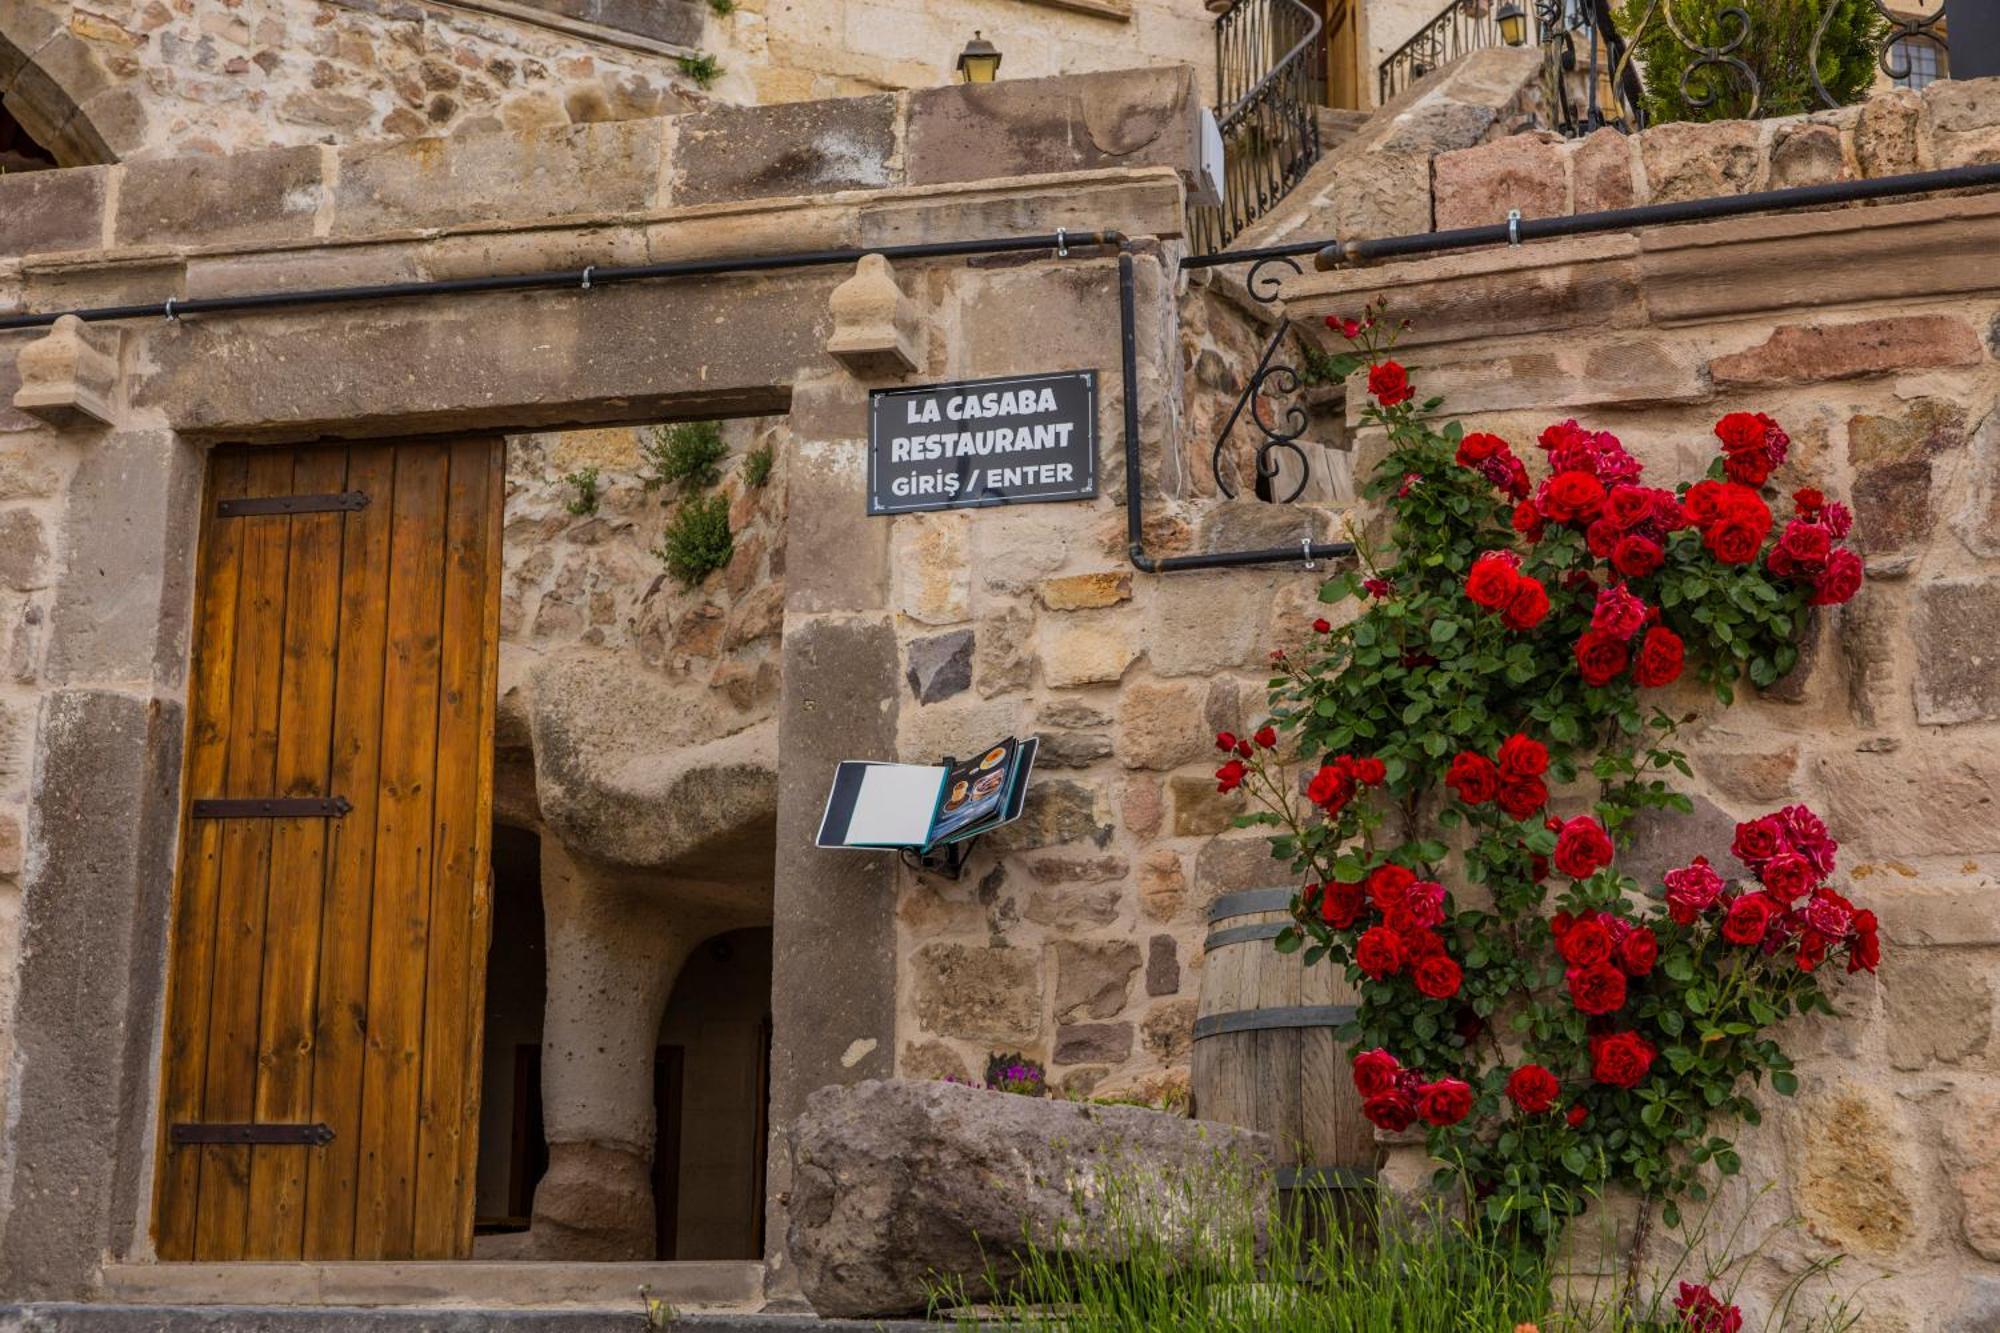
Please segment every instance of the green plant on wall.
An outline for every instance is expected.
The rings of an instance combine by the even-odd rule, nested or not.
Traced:
[[[1814,36],[1823,20],[1827,25],[1817,45],[1817,78],[1838,106],[1863,98],[1877,77],[1879,49],[1889,27],[1872,0],[1626,0],[1617,13],[1617,26],[1634,44],[1645,87],[1644,109],[1649,122],[1706,121],[1795,115],[1825,106],[1814,81]]]
[[[684,499],[669,519],[656,553],[684,590],[692,589],[711,573],[725,566],[733,556],[733,538],[729,524],[729,499],[724,493]]]
[[[666,486],[687,495],[714,485],[721,477],[721,462],[729,453],[716,422],[689,422],[655,428],[640,446],[645,473],[644,488],[649,492]]]
[[[678,57],[676,61],[679,70],[700,88],[706,90],[712,87],[723,71],[718,61],[713,55],[704,52]]]
[[[743,475],[748,487],[761,488],[769,482],[774,463],[774,450],[769,444],[763,444],[746,454],[743,464]]]
[[[717,16],[726,17],[732,14],[736,8],[736,0],[708,0],[709,7]]]
[[[598,467],[591,464],[565,475],[563,482],[572,489],[573,493],[565,502],[565,507],[570,514],[580,517],[597,514],[600,502],[600,472]]]

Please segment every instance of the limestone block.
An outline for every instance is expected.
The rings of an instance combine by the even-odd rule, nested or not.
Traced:
[[[1213,738],[1204,713],[1202,687],[1184,682],[1139,681],[1127,686],[1120,697],[1116,753],[1127,768],[1171,769],[1203,759],[1213,748]]]
[[[1113,752],[1113,745],[1109,736],[1093,732],[1047,731],[1039,733],[1041,742],[1036,761],[1040,767],[1079,769],[1088,767]]]
[[[1795,744],[1772,750],[1738,750],[1707,752],[1695,756],[1694,765],[1701,782],[1722,796],[1757,806],[1781,804],[1796,793],[1795,781],[1799,766],[1799,750]]]
[[[1044,980],[1036,955],[1028,950],[941,943],[920,947],[913,959],[913,990],[917,1015],[925,1031],[939,1035],[994,1042],[1031,1042],[1040,1032]]]
[[[1116,167],[1168,166],[1192,180],[1198,148],[1200,97],[1191,69],[1173,65],[1062,79],[1013,79],[986,85],[960,85],[916,91],[910,98],[906,154],[911,185]]]
[[[1060,688],[1119,681],[1138,655],[1138,646],[1123,623],[1095,620],[1087,624],[1045,627],[1039,638],[1044,681],[1050,686]]]
[[[1989,413],[1972,438],[1972,468],[1963,503],[1952,517],[1953,528],[1959,539],[1972,554],[1988,557],[2000,556],[2000,413]]]
[[[1925,368],[1978,365],[1984,353],[1977,334],[1964,320],[1944,315],[1910,315],[1836,324],[1780,325],[1761,345],[1711,361],[1709,370],[1718,388],[1816,382]]]
[[[1191,1055],[1193,1035],[1192,1030],[1197,1013],[1198,1000],[1191,998],[1170,999],[1151,1007],[1141,1025],[1141,1037],[1144,1048],[1152,1057],[1164,1064],[1172,1065],[1186,1062]]]
[[[1076,885],[1037,888],[1031,892],[1024,914],[1027,920],[1054,930],[1069,931],[1110,925],[1119,916],[1121,889],[1117,884]]]
[[[1289,865],[1272,857],[1269,839],[1263,835],[1217,837],[1205,844],[1195,856],[1193,882],[1196,903],[1204,911],[1220,895],[1249,889],[1292,885],[1294,878]]]
[[[1950,1107],[1941,1115],[1951,1155],[1950,1175],[1956,1184],[1960,1197],[1963,1234],[1967,1243],[1986,1259],[2000,1261],[2000,1142],[1991,1131],[2000,1121],[2000,1091],[1986,1089],[1960,1091],[1953,1096]]]
[[[880,188],[900,183],[903,172],[897,158],[897,99],[889,94],[752,107],[718,105],[677,119],[671,166],[671,202],[678,205]]]
[[[1926,725],[1971,722],[2000,717],[2000,582],[1986,577],[1928,581],[1917,589],[1914,631],[1917,648],[1916,703],[1918,721]]]
[[[976,629],[973,667],[975,683],[981,695],[988,698],[1026,688],[1030,680],[1035,659],[1033,640],[1034,617],[1032,611],[1019,605],[1010,604],[998,607],[981,618]]]
[[[42,521],[32,509],[16,507],[0,510],[0,583],[16,591],[29,592],[46,586],[49,551]]]
[[[1113,829],[1099,814],[1097,794],[1093,789],[1068,778],[1031,782],[1021,818],[987,835],[986,843],[1001,851],[1019,851],[1089,842],[1101,849],[1109,844]]]
[[[121,245],[211,245],[226,241],[268,242],[311,238],[325,189],[319,146],[261,149],[222,156],[156,158],[125,164],[114,224],[116,242]]]
[[[918,310],[900,288],[889,260],[877,253],[861,257],[854,275],[834,288],[828,302],[834,325],[826,346],[828,352],[858,378],[884,378],[904,375],[919,368],[925,361]]]
[[[1137,946],[1127,941],[1097,942],[1058,941],[1053,948],[1056,970],[1055,1017],[1059,1023],[1115,1017],[1124,1011],[1133,974],[1141,967],[1142,959]]]
[[[1641,201],[1634,179],[1632,138],[1616,129],[1605,127],[1594,132],[1576,144],[1571,154],[1570,169],[1573,182],[1573,207],[1575,212],[1584,213],[1630,207]]]
[[[1805,123],[1780,126],[1772,144],[1769,188],[1778,189],[1840,181],[1849,177],[1839,128],[1828,124]]]
[[[1270,574],[1217,573],[1178,574],[1154,596],[1146,647],[1151,668],[1160,676],[1209,675],[1239,667],[1268,664],[1267,621],[1271,605]]]
[[[1814,768],[1826,801],[1821,812],[1843,843],[1843,854],[1868,859],[1931,856],[1981,856],[2000,848],[2000,759],[1987,744],[1954,744],[1940,739],[1887,752],[1852,752],[1821,756]]]
[[[1174,837],[1214,835],[1234,827],[1234,818],[1248,809],[1242,790],[1226,793],[1218,792],[1216,779],[1205,775],[1175,774],[1167,780],[1167,789],[1172,812],[1171,826]]]
[[[115,424],[117,418],[119,333],[114,329],[92,328],[72,314],[58,319],[45,336],[22,347],[15,364],[21,387],[13,396],[13,407],[64,430]]]
[[[19,256],[43,252],[99,249],[102,244],[103,216],[109,168],[92,167],[66,170],[0,174],[0,255]]]
[[[1124,857],[1115,855],[1078,856],[1070,855],[1042,856],[1026,863],[1027,871],[1037,882],[1050,885],[1123,881],[1130,872],[1130,864]]]
[[[1894,415],[1856,414],[1848,422],[1848,459],[1855,469],[1934,458],[1945,452],[1960,449],[1967,444],[1965,407],[1939,397],[1915,399]]]
[[[1994,1039],[1996,957],[1989,952],[1914,948],[1906,950],[1899,946],[1885,950],[1880,980],[1886,1003],[1891,1064],[1899,1070],[1916,1070],[1939,1064],[1988,1069],[1996,1067]]]
[[[1044,580],[1037,588],[1037,596],[1045,608],[1061,611],[1108,607],[1130,599],[1132,592],[1132,575],[1129,569],[1073,575]]]
[[[897,1066],[900,1077],[918,1080],[970,1079],[971,1073],[964,1059],[948,1043],[933,1040],[905,1043]]]
[[[1873,1259],[1893,1259],[1917,1233],[1912,1185],[1898,1151],[1909,1138],[1884,1092],[1842,1084],[1800,1106],[1799,1118],[1804,1127],[1805,1147],[1795,1191],[1808,1227],[1816,1235],[1851,1252]]]
[[[1435,202],[1435,227],[1442,230],[1504,222],[1512,209],[1531,219],[1565,215],[1569,210],[1568,185],[1562,137],[1545,131],[1504,137],[1492,143],[1439,155],[1433,163],[1432,189]]]
[[[1083,1023],[1059,1027],[1053,1060],[1058,1064],[1099,1063],[1118,1064],[1130,1058],[1134,1041],[1133,1026],[1127,1022],[1113,1023]]]
[[[1158,835],[1165,819],[1164,787],[1157,779],[1141,774],[1126,776],[1119,789],[1119,806],[1121,817],[1127,829],[1137,838],[1150,839]]]
[[[1928,124],[1931,155],[1929,166],[1941,169],[2000,161],[2000,79],[1941,80],[1924,89],[1922,99]]]
[[[936,513],[905,516],[894,519],[894,566],[898,608],[905,616],[929,625],[957,624],[970,618],[970,575],[967,520],[963,513]]]
[[[1855,152],[1863,178],[1873,178],[1908,173],[1920,169],[1918,138],[1922,104],[1919,94],[1906,89],[1892,89],[1871,96],[1862,106],[1860,119],[1855,129]]]
[[[1631,840],[1617,858],[1617,869],[1637,880],[1642,890],[1662,886],[1664,872],[1689,864],[1698,854],[1720,862],[1734,837],[1736,818],[1699,793],[1691,795],[1694,809],[1686,815],[1676,811],[1642,811],[1626,826]]]
[[[1225,1186],[1269,1161],[1268,1140],[1251,1132],[1136,1107],[1098,1106],[935,1083],[872,1081],[814,1092],[791,1135],[794,1163],[789,1245],[805,1295],[821,1316],[883,1316],[922,1312],[939,1274],[964,1275],[966,1302],[986,1300],[1019,1273],[1025,1242],[1102,1255],[1110,1238],[1107,1195],[1121,1194],[1120,1221],[1148,1227],[1170,1253],[1190,1242],[1187,1211],[1174,1203],[1192,1190],[1222,1198],[1250,1192]]]
[[[1641,136],[1642,161],[1650,189],[1650,202],[1659,203],[1745,193],[1757,188],[1762,156],[1759,145],[1760,127],[1752,122],[1726,121],[1702,124],[1682,122],[1653,126]]]
[[[1137,885],[1142,910],[1149,919],[1160,922],[1172,922],[1180,917],[1187,901],[1188,886],[1180,855],[1171,849],[1159,848],[1148,853],[1139,870]]]

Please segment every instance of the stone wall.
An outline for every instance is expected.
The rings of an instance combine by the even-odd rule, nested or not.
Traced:
[[[248,0],[222,5],[187,0],[16,0],[0,13],[0,90],[11,112],[66,165],[277,146],[408,139],[500,127],[516,130],[662,116],[715,103],[769,103],[935,87],[955,82],[954,58],[976,28],[1002,47],[1008,80],[1125,68],[1192,64],[1206,89],[1212,82],[1212,19],[1199,0],[955,0],[943,6],[908,0],[738,0],[732,8],[695,0]],[[696,79],[682,62],[706,56],[719,66],[712,79]]]
[[[1811,484],[1852,502],[1869,581],[1857,600],[1818,619],[1794,675],[1724,710],[1688,688],[1696,817],[1664,823],[1633,859],[1655,869],[1726,847],[1733,821],[1794,801],[1822,810],[1841,842],[1842,888],[1882,915],[1887,959],[1879,979],[1853,978],[1836,987],[1845,1018],[1794,1025],[1804,1085],[1796,1102],[1767,1096],[1763,1128],[1743,1131],[1744,1180],[1724,1193],[1718,1224],[1750,1219],[1737,1250],[1766,1242],[1745,1287],[1759,1309],[1807,1262],[1846,1252],[1834,1289],[1858,1292],[1873,1329],[1986,1329],[2000,1316],[2000,1249],[1993,1239],[2000,1175],[1981,1138],[2000,1097],[2000,1045],[1994,1033],[2000,970],[2000,841],[1991,818],[2000,789],[2000,697],[1987,644],[2000,625],[2000,537],[1994,502],[2000,465],[2000,366],[1993,337],[2000,292],[1984,256],[2000,228],[2000,197],[1987,193],[1535,243],[1320,275],[1287,284],[1287,311],[1307,324],[1381,294],[1416,325],[1397,354],[1453,417],[1526,446],[1546,423],[1570,416],[1619,436],[1661,485],[1696,477],[1714,446],[1709,426],[1730,409],[1766,410],[1790,430],[1795,448],[1775,483],[1783,491]],[[1550,213],[1586,208],[1587,164],[1608,154],[1632,200],[1761,187],[1808,142],[1825,151],[1817,178],[1971,161],[1993,146],[1994,89],[1980,82],[1891,95],[1849,112],[1772,125],[1665,126],[1630,141],[1602,136],[1572,147],[1525,136],[1437,159],[1439,223],[1489,222],[1511,205]],[[1362,436],[1357,467],[1381,447]]]

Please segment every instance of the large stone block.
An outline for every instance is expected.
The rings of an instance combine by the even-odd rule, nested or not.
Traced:
[[[1191,70],[1180,65],[1052,79],[1016,80],[922,90],[911,95],[906,150],[908,178],[913,185],[1118,167],[1169,166],[1191,180],[1197,164],[1200,99]]]
[[[1992,1131],[2000,1122],[2000,1090],[1964,1090],[1954,1095],[1949,1110],[1941,1116],[1951,1154],[1951,1175],[1960,1196],[1962,1228],[1966,1243],[1988,1260],[2000,1262],[2000,1140]]]
[[[67,170],[0,174],[0,255],[19,256],[42,252],[99,249],[103,241],[103,215],[109,168],[92,167]]]
[[[687,48],[698,48],[702,40],[706,18],[705,6],[695,0],[525,0],[528,5],[584,22]]]
[[[301,240],[311,237],[323,199],[322,153],[316,146],[251,150],[222,157],[159,158],[125,164],[113,230],[118,245],[205,245],[227,242]]]
[[[1918,586],[1913,629],[1917,652],[1915,688],[1917,720],[1925,725],[1982,721],[2000,717],[2000,578],[1961,578],[1929,581]]]
[[[1930,741],[1887,751],[1860,751],[1821,756],[1814,766],[1825,801],[1822,814],[1843,844],[1843,856],[1851,865],[1855,860],[1913,858],[1928,856],[1984,856],[2000,850],[2000,756],[1988,745]]]
[[[1751,122],[1723,121],[1708,123],[1678,122],[1654,126],[1641,135],[1642,158],[1653,204],[1744,193],[1756,188],[1763,158],[1759,148],[1760,127]]]
[[[343,148],[335,190],[334,235],[357,236],[412,227],[432,227],[489,220],[494,211],[492,184],[506,182],[508,218],[529,220],[569,214],[631,212],[655,204],[664,121],[651,119],[570,125],[519,132],[499,131]]]
[[[677,120],[670,171],[670,199],[676,205],[789,196],[810,196],[845,190],[882,188],[901,183],[903,173],[897,154],[897,97],[880,95],[757,107],[716,106]]]
[[[1252,1132],[1133,1107],[1103,1107],[933,1083],[886,1080],[815,1093],[792,1135],[794,1161],[790,1245],[804,1293],[821,1316],[880,1316],[921,1312],[936,1283],[962,1278],[961,1301],[979,1302],[996,1296],[1020,1273],[1026,1243],[1109,1258],[1113,1220],[1143,1227],[1172,1253],[1186,1248],[1213,1215],[1188,1213],[1184,1199],[1247,1196],[1237,1183],[1269,1161],[1268,1141]]]
[[[1093,620],[1088,623],[1044,627],[1039,636],[1044,682],[1053,687],[1074,687],[1118,681],[1138,656],[1139,648],[1123,622]]]
[[[1880,976],[1889,1025],[1890,1063],[1899,1070],[1917,1070],[1940,1064],[1987,1069],[1996,1067],[1994,1040],[1996,956],[1990,952],[1915,948],[1904,950],[1893,939],[1884,956]]]
[[[1944,315],[1908,315],[1852,322],[1780,326],[1759,346],[1712,360],[1710,370],[1717,387],[1747,387],[1828,381],[1927,368],[1978,365],[1984,357],[1980,341],[1972,327],[1962,319]]]
[[[990,846],[1003,851],[1029,850],[1087,842],[1101,849],[1109,843],[1113,830],[1100,811],[1098,793],[1089,786],[1065,778],[1032,782],[1021,818],[987,835]]]
[[[1594,132],[1575,145],[1570,162],[1575,212],[1582,213],[1630,207],[1639,201],[1634,175],[1632,137],[1609,126]]]
[[[1200,760],[1212,751],[1214,742],[1205,715],[1201,685],[1183,682],[1139,681],[1127,686],[1120,697],[1118,713],[1117,752],[1121,763],[1130,768],[1171,769]]]
[[[1272,574],[1217,573],[1178,574],[1153,597],[1152,615],[1145,646],[1152,669],[1160,676],[1204,675],[1268,662],[1267,622],[1271,603]]]
[[[1854,136],[1856,158],[1864,177],[1870,178],[1909,173],[1919,169],[1919,126],[1922,104],[1918,94],[1908,89],[1892,89],[1870,97],[1863,105]]]
[[[1805,1127],[1805,1149],[1795,1190],[1806,1222],[1814,1234],[1851,1252],[1875,1259],[1889,1259],[1900,1253],[1918,1231],[1913,1181],[1901,1155],[1909,1137],[1884,1093],[1843,1084],[1801,1105],[1800,1117]]]
[[[1027,1042],[1039,1035],[1044,981],[1036,954],[1026,950],[942,943],[923,946],[914,956],[914,993],[918,1017],[925,1030],[939,1035],[997,1042]]]
[[[1060,1023],[1092,1019],[1109,1019],[1121,1013],[1127,1004],[1132,977],[1142,964],[1138,946],[1128,941],[1090,942],[1058,941],[1053,947],[1056,969],[1055,1019]]]
[[[1854,515],[1854,547],[1865,555],[1881,555],[1902,552],[1922,545],[1928,539],[1933,525],[1932,466],[1928,460],[1913,460],[1869,467],[1857,473],[1850,492]]]
[[[1816,123],[1790,124],[1780,129],[1773,140],[1769,187],[1777,189],[1835,182],[1848,176],[1840,131],[1836,126]]]
[[[1437,230],[1503,223],[1512,209],[1529,218],[1561,216],[1569,211],[1568,182],[1562,138],[1550,133],[1538,132],[1511,136],[1478,147],[1442,154],[1434,160],[1432,186]]]
[[[1938,80],[1925,89],[1923,95],[1929,130],[1932,166],[1943,169],[2000,161],[2000,79]]]

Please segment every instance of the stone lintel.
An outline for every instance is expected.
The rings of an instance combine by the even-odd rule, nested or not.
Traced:
[[[114,329],[89,326],[74,316],[66,315],[56,321],[47,335],[21,348],[16,362],[21,386],[12,399],[14,407],[62,430],[114,425],[117,419],[118,349],[120,334]]]

